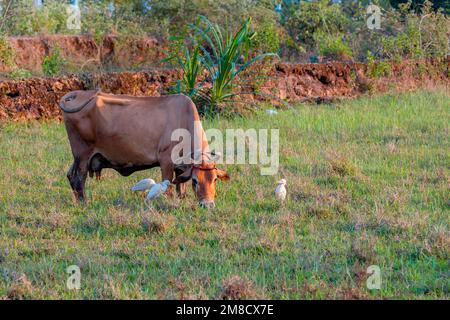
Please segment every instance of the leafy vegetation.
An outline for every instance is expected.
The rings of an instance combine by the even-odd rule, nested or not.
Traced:
[[[191,54],[186,44],[181,46],[182,54],[175,57],[183,72],[180,88],[186,90],[183,92],[194,98],[201,113],[213,113],[217,111],[224,111],[224,104],[232,101],[232,99],[239,93],[234,91],[235,83],[239,75],[255,62],[269,56],[274,56],[274,53],[265,53],[250,57],[249,50],[252,39],[256,36],[255,32],[251,31],[251,18],[247,20],[235,34],[227,30],[223,30],[218,24],[214,24],[205,17],[201,16],[197,24],[191,24],[191,29],[194,33],[188,41],[194,45]],[[197,77],[201,74],[203,70],[207,73],[207,77],[211,82],[211,87],[203,87],[201,83],[197,85]]]
[[[448,16],[450,8],[448,1],[391,1],[381,0],[372,2],[381,6],[383,15],[380,30],[369,30],[366,23],[367,17],[366,8],[370,1],[343,0],[341,4],[333,4],[330,0],[304,1],[281,1],[281,12],[276,12],[273,1],[227,0],[223,1],[185,0],[155,0],[150,2],[138,0],[123,1],[97,0],[80,0],[80,6],[82,19],[81,30],[68,30],[66,24],[66,3],[55,0],[47,0],[41,9],[34,8],[31,1],[21,0],[14,1],[0,0],[3,8],[9,8],[3,15],[2,28],[9,35],[67,34],[80,33],[93,35],[99,42],[104,35],[111,34],[116,36],[124,42],[150,34],[162,40],[189,36],[191,23],[200,15],[206,16],[213,23],[219,23],[224,29],[237,31],[250,16],[253,24],[252,29],[259,31],[252,44],[255,53],[276,52],[286,60],[308,59],[321,54],[326,58],[335,58],[343,52],[354,59],[363,61],[367,59],[366,55],[369,49],[377,59],[424,58],[447,54],[450,25]]]
[[[255,36],[252,40],[252,46],[256,52],[260,54],[267,52],[280,53],[281,41],[280,39],[283,39],[282,30],[279,29],[276,21],[268,19],[264,19],[257,27],[257,32]]]
[[[14,63],[13,58],[13,51],[7,39],[4,35],[0,34],[0,64],[2,64],[9,67],[13,66]]]
[[[20,68],[15,68],[15,69],[11,71],[8,75],[10,78],[15,79],[19,79],[28,78],[33,76],[32,72],[28,70]]]
[[[52,52],[47,56],[43,59],[42,67],[44,74],[48,76],[52,76],[59,75],[63,69],[66,62],[64,58],[61,56],[60,49],[58,48],[53,48]]]
[[[185,46],[180,47],[184,56],[175,56],[172,58],[176,60],[182,71],[182,80],[177,81],[176,88],[177,93],[183,93],[193,98],[201,88],[201,84],[198,84],[198,79],[201,74],[202,68],[200,58],[200,49],[198,46],[194,48],[192,53],[190,53],[188,48]]]
[[[449,247],[448,198],[449,160],[448,117],[448,91],[436,91],[370,97],[329,105],[301,105],[274,115],[259,113],[250,118],[208,119],[203,122],[204,128],[280,128],[280,170],[276,177],[261,176],[257,166],[226,165],[232,181],[219,185],[215,212],[196,207],[190,187],[187,200],[161,199],[152,210],[145,206],[142,196],[131,193],[130,187],[144,177],[160,178],[159,169],[151,169],[125,178],[110,170],[105,170],[103,181],[88,180],[88,203],[84,206],[74,205],[66,176],[72,157],[63,124],[54,122],[20,124],[6,122],[0,132],[1,165],[0,173],[0,298],[23,299],[94,299],[253,298],[300,299],[350,298],[449,299],[448,275]],[[367,269],[369,265],[380,265],[382,281],[381,291],[366,289]],[[78,264],[82,273],[80,290],[68,290],[66,267]],[[288,201],[281,207],[273,197],[276,181],[282,177],[287,179]]]
[[[315,40],[318,46],[318,50],[319,55],[330,58],[334,60],[350,60],[352,57],[352,51],[348,45],[343,40],[342,36],[325,33],[315,33]]]
[[[376,78],[383,76],[388,76],[391,72],[391,66],[389,62],[387,61],[377,61],[374,55],[369,51],[368,54],[368,72],[371,77]]]
[[[40,8],[35,8],[33,1],[23,0],[16,0],[12,1],[8,0],[2,0],[0,4],[5,10],[7,12],[2,12],[4,18],[3,25],[8,34],[15,35],[31,35],[46,34],[71,33],[71,31],[66,28],[66,4],[63,2],[55,0],[49,0],[45,1],[45,5]]]
[[[399,60],[403,58],[424,58],[434,56],[443,56],[447,54],[448,48],[448,37],[447,35],[450,30],[449,19],[443,13],[439,12],[435,13],[432,9],[432,3],[426,0],[421,7],[420,14],[416,14],[410,2],[400,5],[399,10],[392,12],[389,19],[397,21],[404,21],[398,32],[389,34],[381,38],[381,50],[379,54],[388,59],[394,59]],[[393,22],[393,26],[399,25]]]
[[[295,10],[286,14],[284,23],[283,23],[290,34],[296,41],[312,49],[316,44],[315,36],[317,32],[332,34],[337,34],[346,30],[350,22],[348,17],[344,15],[339,5],[330,5],[328,0],[320,0],[316,2],[310,3],[303,2],[300,6],[295,6]]]

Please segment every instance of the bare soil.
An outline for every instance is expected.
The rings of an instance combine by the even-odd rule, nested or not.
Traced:
[[[42,73],[42,63],[45,57],[50,55],[55,49],[59,49],[61,55],[67,62],[69,67],[78,70],[81,68],[88,71],[94,69],[99,65],[111,68],[130,68],[145,65],[149,61],[157,65],[163,57],[163,53],[165,46],[155,38],[148,37],[135,39],[123,38],[112,35],[107,36],[100,40],[88,35],[44,35],[46,36],[28,37],[10,37],[9,42],[14,55],[14,65],[18,68],[25,69],[37,73]],[[0,72],[9,72],[14,67],[5,65],[0,62]]]
[[[262,81],[249,81],[250,85],[246,90],[245,99],[268,102],[281,107],[280,100],[296,103],[301,102],[327,102],[331,100],[358,96],[362,94],[368,94],[395,91],[401,92],[438,86],[449,87],[450,65],[450,58],[439,59],[390,62],[386,74],[375,77],[367,64],[348,62],[332,62],[316,64],[304,64],[276,63],[266,66],[267,75]],[[163,69],[149,69],[148,71],[126,72],[94,72],[50,78],[42,77],[29,78],[21,80],[0,80],[0,120],[43,119],[61,118],[58,102],[63,95],[72,90],[100,89],[105,92],[136,95],[162,95],[167,93],[169,89],[180,76],[179,71]],[[78,63],[78,72],[83,71],[82,65],[87,63],[90,59],[96,59],[99,52],[95,40],[89,36],[49,36],[45,37],[12,38],[11,42],[16,53],[15,60],[17,65],[29,69],[38,68],[42,60],[56,44],[61,50],[62,55]],[[124,64],[131,65],[147,65],[158,60],[162,55],[163,46],[155,39],[144,39],[128,41],[125,49],[122,42],[111,36],[104,39],[100,52],[101,64],[127,68]]]

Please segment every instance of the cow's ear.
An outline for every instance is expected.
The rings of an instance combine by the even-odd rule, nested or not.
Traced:
[[[183,174],[177,176],[173,181],[172,183],[175,184],[182,183],[186,182],[190,180],[192,175],[192,167],[188,168],[182,173]]]
[[[228,175],[226,171],[219,169],[216,170],[217,178],[223,181],[227,181],[230,180],[230,176]]]

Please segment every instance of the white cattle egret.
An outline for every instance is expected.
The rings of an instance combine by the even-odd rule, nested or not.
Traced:
[[[153,185],[148,193],[146,198],[147,200],[151,200],[156,198],[160,196],[166,192],[170,183],[170,181],[168,180],[164,180],[163,182]]]
[[[275,195],[278,201],[282,202],[285,200],[287,192],[285,187],[286,183],[286,180],[284,179],[280,179],[282,180],[278,181],[278,184],[275,191]]]
[[[130,189],[133,191],[144,191],[149,190],[153,187],[152,186],[156,184],[156,183],[153,179],[147,178],[149,179],[144,179],[140,181],[134,186]]]

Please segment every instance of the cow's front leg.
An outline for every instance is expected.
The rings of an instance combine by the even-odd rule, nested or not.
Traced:
[[[87,159],[83,159],[76,157],[72,165],[67,174],[68,179],[74,194],[76,202],[84,202],[85,198],[85,194],[84,191],[85,187],[85,183],[87,176],[88,171],[87,164]]]
[[[162,177],[162,181],[167,180],[168,180],[171,182],[173,181],[174,171],[173,165],[170,163],[166,164],[162,164],[161,167]],[[166,192],[167,196],[172,197],[173,197],[173,186],[174,185],[170,184]]]
[[[176,190],[178,197],[182,199],[186,197],[186,183],[178,183],[180,184],[176,184]]]
[[[176,191],[179,198],[185,198],[186,196],[186,183],[177,183],[176,186]],[[179,170],[175,170],[175,175],[176,179],[179,175],[183,174],[184,171]]]

